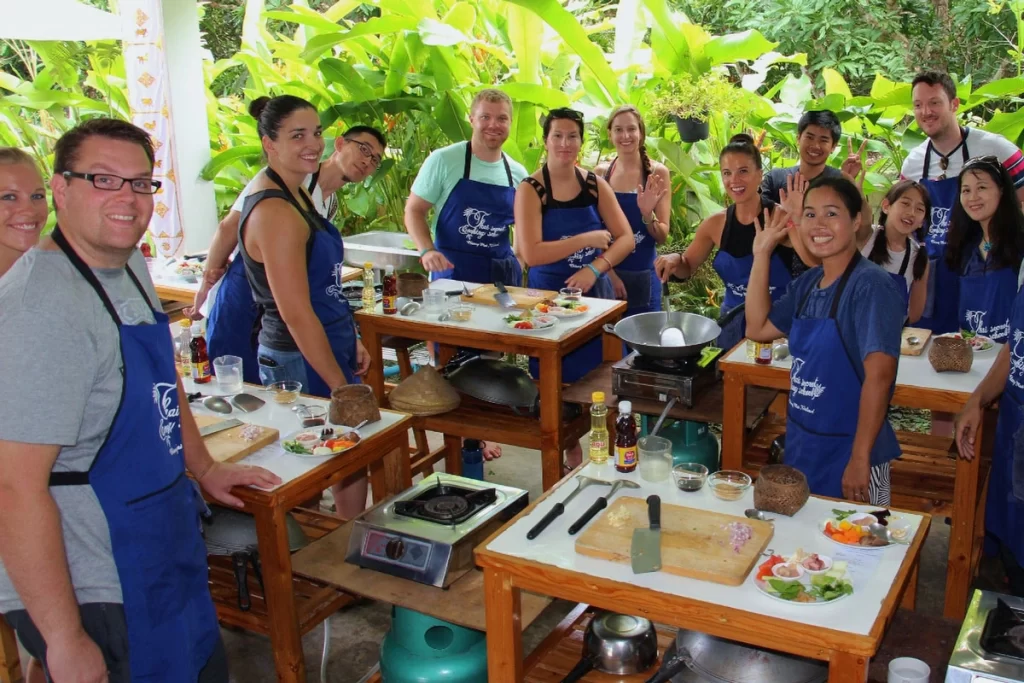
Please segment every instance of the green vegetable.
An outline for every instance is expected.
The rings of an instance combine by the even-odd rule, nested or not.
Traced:
[[[803,591],[803,587],[798,581],[787,582],[776,579],[769,579],[767,583],[782,599],[789,600],[795,600]]]
[[[287,452],[299,454],[309,454],[313,453],[300,443],[294,440],[292,441],[286,441],[281,444]]]
[[[823,601],[829,601],[834,600],[844,595],[853,594],[853,585],[847,580],[827,575],[816,575],[811,578],[811,585],[810,594],[815,597]]]
[[[833,509],[832,512],[836,520],[840,522],[852,515],[857,514],[857,510],[845,510]]]

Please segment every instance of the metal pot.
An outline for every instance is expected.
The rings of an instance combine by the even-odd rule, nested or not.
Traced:
[[[612,675],[630,675],[646,671],[656,662],[658,652],[657,635],[652,623],[644,618],[607,612],[596,614],[588,625],[584,636],[583,655],[577,665],[561,683],[572,683],[579,680],[592,669]]]
[[[536,413],[540,396],[537,386],[530,377],[528,373],[512,364],[496,359],[476,357],[465,362],[453,370],[446,368],[448,382],[460,392],[482,401],[524,410],[531,413]]]
[[[643,313],[631,316],[620,321],[614,327],[605,324],[604,331],[618,337],[632,349],[645,356],[663,359],[676,359],[699,355],[702,349],[715,341],[721,332],[721,328],[715,321],[703,316],[686,312],[673,311]],[[661,334],[667,328],[676,328],[682,332],[685,346],[661,346]]]
[[[654,677],[648,679],[647,683],[661,683],[669,681],[676,683],[822,683],[828,679],[828,663],[772,651],[755,648],[698,632],[679,629],[675,643],[665,652],[661,669]]]

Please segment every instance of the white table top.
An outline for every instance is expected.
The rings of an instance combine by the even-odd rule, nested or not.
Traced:
[[[971,394],[990,369],[1003,345],[997,344],[991,349],[975,353],[971,369],[968,373],[949,372],[937,373],[927,359],[928,347],[918,356],[900,355],[896,380],[897,385],[935,390],[959,392]],[[722,359],[725,362],[754,365],[754,360],[747,358],[745,344],[741,343]],[[780,361],[773,361],[773,366],[790,371],[792,358],[788,357]]]
[[[167,259],[157,258],[152,261],[149,268],[149,272],[155,286],[161,286],[189,291],[194,293],[198,291],[199,287],[199,280],[202,276],[197,276],[196,281],[192,282],[183,277],[176,274],[175,269],[180,260],[174,259],[170,264],[166,263]]]
[[[466,322],[448,321],[437,321],[441,311],[429,312],[422,308],[410,316],[397,315],[405,322],[438,325],[455,328],[461,328],[557,341],[562,339],[594,319],[594,317],[605,312],[619,304],[619,300],[611,300],[583,297],[583,302],[590,307],[586,313],[577,317],[559,319],[555,325],[545,330],[528,331],[509,329],[503,319],[511,313],[521,312],[521,309],[504,309],[499,306],[475,304],[471,320]],[[429,288],[453,291],[461,289],[463,284],[471,291],[480,284],[446,279],[432,282]],[[383,315],[382,304],[378,304],[374,310],[374,314]],[[451,296],[449,306],[458,303],[459,296]]]
[[[812,497],[793,518],[775,514],[775,533],[768,546],[778,554],[789,556],[798,548],[849,561],[848,576],[854,587],[853,595],[830,604],[816,605],[789,604],[766,596],[754,585],[755,567],[743,585],[734,587],[658,572],[634,575],[628,563],[618,563],[577,554],[573,548],[577,536],[568,536],[567,529],[597,497],[608,491],[606,487],[587,487],[573,500],[564,513],[533,541],[526,540],[526,532],[575,487],[575,482],[570,480],[556,490],[527,516],[519,520],[489,544],[488,550],[577,572],[583,577],[597,577],[642,587],[660,593],[678,596],[784,620],[842,630],[856,634],[869,634],[908,550],[908,545],[893,545],[881,550],[860,550],[832,542],[819,531],[819,524],[830,516],[832,508],[870,510],[874,508]],[[753,507],[753,486],[739,500],[726,502],[716,498],[707,486],[695,493],[686,493],[676,488],[671,478],[659,483],[645,482],[638,473],[620,474],[610,462],[602,465],[587,464],[581,474],[602,479],[630,478],[641,485],[641,489],[620,489],[616,496],[627,495],[642,498],[654,493],[660,496],[663,503],[703,509],[736,516],[744,521],[743,510]],[[919,515],[901,513],[899,517],[910,522],[915,530],[921,519]]]
[[[258,450],[239,461],[245,464],[262,466],[282,478],[282,485],[308,472],[335,457],[344,457],[344,453],[330,456],[311,457],[289,453],[282,448],[281,442],[302,429],[300,420],[291,409],[296,404],[284,405],[274,403],[271,394],[259,391],[256,387],[247,386],[245,391],[268,402],[262,408],[250,413],[244,413],[236,408],[230,415],[225,415],[208,410],[200,401],[190,404],[193,414],[238,419],[251,424],[278,429],[282,437],[275,443]],[[364,440],[387,429],[404,418],[405,414],[388,410],[381,410],[381,420],[364,426],[358,431]],[[186,393],[200,391],[205,395],[216,395],[216,381],[206,385],[197,385],[190,379],[183,379]],[[330,401],[308,397],[302,397],[295,403],[328,407]]]

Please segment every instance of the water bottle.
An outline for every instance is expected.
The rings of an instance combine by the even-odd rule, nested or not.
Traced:
[[[463,477],[484,481],[483,455],[482,442],[475,439],[465,439],[463,443],[462,456],[462,475]]]
[[[591,428],[589,446],[589,460],[595,464],[605,464],[609,457],[609,435],[607,427],[607,407],[604,402],[606,397],[603,392],[593,392],[591,410]]]

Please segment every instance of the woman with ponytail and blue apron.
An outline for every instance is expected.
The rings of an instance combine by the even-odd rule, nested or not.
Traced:
[[[923,243],[925,222],[931,214],[931,201],[926,188],[913,180],[901,180],[892,186],[881,203],[878,222],[860,249],[862,255],[883,268],[893,279],[906,303],[906,322],[913,325],[920,319],[926,302],[929,265]]]
[[[576,164],[582,147],[584,128],[583,115],[575,109],[552,109],[542,124],[547,160],[541,170],[526,179],[517,190],[515,204],[515,221],[519,235],[520,252],[529,266],[528,287],[556,291],[566,287],[580,288],[585,296],[613,299],[613,290],[606,274],[633,250],[633,238],[625,217],[608,182],[591,172],[584,173]],[[602,339],[598,337],[565,356],[562,363],[562,381],[569,384],[579,379],[602,362]],[[583,460],[578,441],[569,449],[566,461],[568,466],[575,467]],[[530,370],[534,378],[539,375],[539,363],[531,357]]]
[[[793,281],[783,296],[773,303],[768,290],[772,253],[791,230],[787,213],[777,209],[753,241],[754,260],[745,307],[747,337],[765,343],[788,335],[792,362],[786,435],[785,463],[805,473],[812,494],[886,506],[890,499],[890,461],[900,455],[899,443],[887,418],[888,405],[894,389],[905,303],[890,275],[858,253],[856,235],[861,211],[866,209],[859,188],[846,178],[819,177],[812,182],[803,199],[803,214],[796,230],[810,256],[822,262]]]
[[[988,337],[998,343],[1005,343],[1009,336],[1011,308],[1017,291],[1017,278],[1024,252],[1024,218],[1018,205],[1009,174],[995,156],[970,159],[959,174],[959,200],[954,207],[949,231],[945,259],[949,271],[959,276],[958,327],[964,332]]]
[[[632,230],[635,249],[614,269],[608,273],[616,298],[625,299],[628,307],[625,316],[662,310],[662,285],[654,270],[657,246],[664,243],[668,236],[671,205],[671,189],[668,169],[662,164],[653,162],[648,158],[645,146],[645,125],[637,109],[631,105],[623,105],[613,110],[609,117],[607,127],[610,139],[616,149],[617,156],[607,165],[599,165],[595,172],[606,180],[612,188]]]
[[[351,310],[342,290],[343,241],[335,227],[314,212],[302,185],[304,177],[314,170],[324,145],[317,111],[303,99],[288,95],[272,98],[258,115],[259,131],[269,163],[245,204],[239,227],[239,245],[253,297],[262,310],[257,353],[261,380],[266,385],[285,380],[300,381],[305,393],[327,399],[338,386],[358,382],[369,366],[370,358],[358,338]],[[333,487],[338,515],[349,520],[364,510],[366,497],[365,472]],[[373,149],[376,156],[384,150]]]
[[[714,214],[702,222],[684,253],[668,254],[658,258],[655,267],[661,282],[668,282],[670,278],[687,279],[695,273],[717,247],[718,251],[711,264],[725,285],[725,294],[720,306],[720,323],[722,331],[716,344],[727,352],[745,337],[745,321],[742,307],[748,292],[748,282],[754,259],[752,248],[755,234],[754,223],[777,206],[759,194],[763,176],[761,154],[748,134],[737,134],[720,152],[720,172],[726,192],[734,203],[724,211]],[[781,242],[771,256],[768,292],[773,302],[782,296],[794,273],[805,269],[804,263],[793,247]],[[791,189],[802,181],[798,175],[789,177]]]

